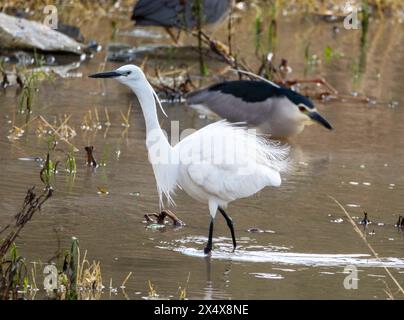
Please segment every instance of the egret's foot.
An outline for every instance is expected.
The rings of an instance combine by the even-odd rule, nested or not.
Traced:
[[[236,250],[236,246],[234,246],[232,252],[234,253]]]
[[[204,248],[204,252],[206,255],[210,253],[212,250],[212,246],[208,246],[210,245],[207,246]]]

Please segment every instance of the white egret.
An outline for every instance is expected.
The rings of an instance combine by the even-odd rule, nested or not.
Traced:
[[[223,216],[231,232],[234,250],[237,246],[232,219],[227,214],[224,210],[231,201],[253,195],[265,187],[270,186],[278,187],[281,183],[280,172],[286,167],[288,148],[254,135],[243,126],[228,123],[224,120],[210,124],[186,137],[174,146],[171,146],[159,124],[156,107],[156,100],[164,113],[161,104],[155,92],[141,69],[134,65],[125,65],[114,71],[89,75],[93,78],[114,78],[131,89],[138,98],[145,119],[146,133],[146,145],[155,176],[161,207],[164,195],[169,203],[174,204],[172,197],[177,186],[182,189],[193,198],[208,205],[211,218],[208,241],[204,251],[207,255],[212,249],[212,241],[214,221],[218,209]]]

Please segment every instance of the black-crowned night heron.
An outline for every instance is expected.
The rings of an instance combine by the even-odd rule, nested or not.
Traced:
[[[194,5],[197,0],[139,0],[136,4],[133,13],[132,18],[136,23],[137,25],[152,26],[160,26],[168,28],[173,27],[181,29],[191,29],[195,27],[197,20],[194,13]],[[203,24],[207,25],[216,23],[222,20],[230,10],[233,0],[202,0],[202,6]]]
[[[189,93],[186,98],[188,105],[202,113],[209,115],[215,114],[231,122],[246,122],[249,126],[257,128],[261,133],[265,133],[277,138],[285,138],[301,133],[305,125],[316,122],[328,129],[333,129],[330,124],[324,117],[320,115],[310,99],[290,89],[283,87],[265,81],[239,80],[237,81],[228,81],[212,85],[212,86]]]

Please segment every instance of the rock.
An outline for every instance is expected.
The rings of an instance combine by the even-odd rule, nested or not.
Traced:
[[[56,51],[73,53],[78,54],[82,54],[84,50],[84,46],[73,39],[41,23],[20,18],[13,17],[3,13],[0,13],[0,47],[6,49],[28,50],[32,50],[36,49],[44,51]]]

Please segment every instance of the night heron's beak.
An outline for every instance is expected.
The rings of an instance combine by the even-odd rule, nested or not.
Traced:
[[[94,78],[111,78],[118,77],[124,75],[122,72],[116,71],[111,71],[109,72],[105,72],[93,74],[89,75],[89,77]]]
[[[330,130],[334,129],[333,128],[329,122],[317,112],[313,111],[314,112],[309,112],[308,115],[313,121],[317,122],[326,128]]]

